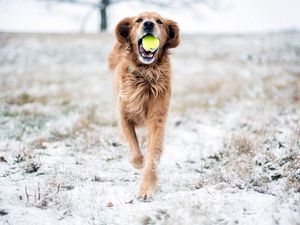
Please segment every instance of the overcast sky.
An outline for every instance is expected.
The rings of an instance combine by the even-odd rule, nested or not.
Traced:
[[[252,32],[275,31],[285,29],[300,29],[300,0],[222,0],[219,9],[211,9],[202,5],[195,5],[191,8],[160,9],[154,6],[146,6],[136,2],[115,4],[109,8],[109,31],[111,31],[117,22],[125,16],[131,16],[143,11],[157,11],[166,17],[172,18],[178,22],[183,33],[203,32],[217,33],[242,32]],[[41,32],[79,32],[81,21],[90,9],[82,6],[77,6],[73,4],[47,4],[31,0],[0,0],[0,31]],[[85,32],[98,32],[98,22],[99,24],[97,11],[93,11],[86,26]]]

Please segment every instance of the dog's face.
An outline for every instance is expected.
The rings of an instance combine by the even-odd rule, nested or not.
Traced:
[[[132,57],[138,61],[137,63],[147,64],[151,64],[156,61],[160,59],[169,48],[175,48],[179,43],[179,29],[177,23],[171,20],[163,18],[159,14],[152,12],[144,12],[135,17],[128,17],[119,22],[116,28],[116,32],[117,40],[121,43],[129,43],[129,50],[132,55]],[[159,45],[158,49],[153,52],[145,50],[142,45],[142,38],[149,34],[159,39]]]

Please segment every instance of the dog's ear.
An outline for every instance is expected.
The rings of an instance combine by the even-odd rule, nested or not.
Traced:
[[[115,32],[116,34],[117,40],[121,43],[125,43],[129,41],[129,37],[131,28],[131,24],[132,18],[130,17],[126,17],[117,24]]]
[[[179,27],[177,23],[171,20],[167,20],[167,26],[168,38],[166,43],[168,48],[174,48],[178,46],[180,42],[179,29]]]

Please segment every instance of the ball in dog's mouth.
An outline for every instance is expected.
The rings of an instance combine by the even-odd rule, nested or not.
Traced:
[[[138,46],[139,58],[142,63],[146,64],[150,64],[153,62],[158,49],[159,42],[158,38],[158,44],[156,43],[152,43],[153,40],[156,40],[156,38],[149,34],[147,34],[141,38],[138,42]],[[145,40],[146,38],[146,42]],[[150,39],[150,43],[149,41]]]

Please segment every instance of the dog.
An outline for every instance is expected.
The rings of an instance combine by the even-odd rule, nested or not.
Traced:
[[[137,16],[125,18],[118,23],[115,30],[116,42],[110,55],[108,61],[110,70],[114,71],[115,75],[114,84],[115,84],[119,114],[119,119],[123,134],[129,145],[131,156],[131,162],[134,167],[138,169],[143,169],[143,177],[139,189],[138,198],[142,200],[147,200],[152,198],[153,194],[157,189],[158,176],[157,173],[157,168],[163,149],[163,144],[165,125],[167,117],[171,93],[171,82],[172,76],[169,49],[177,47],[180,41],[179,27],[177,23],[169,19],[166,19],[157,13],[153,12],[143,12]],[[147,131],[147,150],[145,159],[141,152],[137,137],[136,130],[139,127],[146,127]],[[147,51],[143,48],[142,39],[147,35],[151,35],[159,39],[159,47],[153,52]]]

